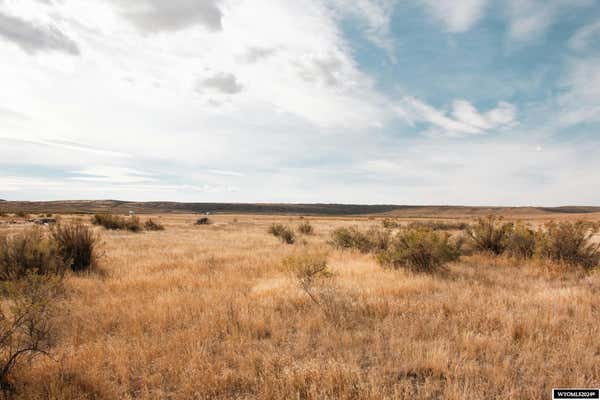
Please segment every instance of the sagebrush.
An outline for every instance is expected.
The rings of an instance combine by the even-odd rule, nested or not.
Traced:
[[[449,262],[458,260],[460,256],[462,243],[460,240],[452,240],[448,233],[435,231],[431,229],[422,228],[418,229],[406,229],[402,230],[395,235],[390,242],[388,248],[377,253],[377,259],[382,265],[394,268],[405,268],[419,272],[434,272]]]
[[[109,230],[127,230],[133,232],[138,232],[142,230],[142,226],[138,217],[136,216],[124,217],[116,215],[108,214],[97,214],[92,217],[92,224],[101,226]]]

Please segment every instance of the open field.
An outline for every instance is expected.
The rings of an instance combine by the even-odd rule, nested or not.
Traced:
[[[196,216],[189,214],[163,214],[150,216],[164,225],[165,231],[136,233],[97,229],[102,238],[100,272],[66,276],[66,297],[62,300],[59,330],[51,355],[20,365],[14,373],[15,399],[386,399],[405,398],[458,399],[548,399],[552,387],[600,387],[600,274],[546,270],[531,262],[519,262],[477,254],[464,257],[440,274],[418,274],[381,268],[371,255],[333,249],[327,243],[331,231],[339,226],[380,226],[382,217],[309,217],[261,215],[211,215],[212,225],[194,226]],[[313,301],[281,261],[289,255],[305,251],[327,251],[332,276],[314,283],[319,302]],[[294,245],[285,245],[266,232],[274,221],[295,227],[307,219],[314,227],[315,235],[301,236]],[[600,213],[559,214],[539,211],[511,214],[537,225],[549,219],[600,221]],[[0,225],[0,232],[17,232],[25,224]],[[468,214],[454,213],[451,220],[471,221]],[[63,216],[64,221],[81,217]]]

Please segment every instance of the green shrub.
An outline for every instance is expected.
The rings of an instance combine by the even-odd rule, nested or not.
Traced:
[[[278,238],[284,243],[289,244],[293,244],[295,241],[295,235],[291,228],[288,227],[281,224],[272,224],[269,229],[269,233]]]
[[[28,218],[29,216],[28,214],[23,211],[17,211],[15,214],[16,217],[23,218]]]
[[[460,257],[461,241],[451,241],[449,233],[434,231],[430,229],[420,228],[422,229],[408,229],[400,231],[396,235],[391,241],[388,249],[378,252],[377,259],[382,265],[394,268],[406,268],[414,271],[423,272],[434,272],[447,263],[456,260]]]
[[[161,231],[165,229],[163,225],[159,223],[155,222],[151,219],[148,219],[144,224],[144,229],[148,231]]]
[[[95,268],[97,259],[96,249],[98,242],[98,236],[94,233],[93,229],[79,222],[66,225],[56,225],[51,231],[51,238],[55,241],[64,262],[74,271],[80,271]]]
[[[374,251],[382,250],[388,247],[390,236],[389,230],[381,230],[373,227],[366,231],[362,231],[355,227],[342,227],[334,230],[331,235],[330,244],[335,247],[341,249],[355,249],[363,253]]]
[[[597,228],[591,228],[589,224],[582,222],[570,223],[572,222],[550,222],[545,225],[543,229],[538,230],[536,237],[536,253],[540,258],[550,260],[559,263],[574,266],[579,266],[589,269],[593,268],[599,265],[600,261],[600,244],[596,244],[591,241],[593,235],[597,232]]]
[[[138,232],[142,230],[142,227],[139,218],[135,216],[128,217],[128,218],[116,215],[108,214],[97,214],[91,219],[92,224],[102,226],[106,229],[111,230],[127,230],[133,232]]]
[[[476,250],[492,253],[496,255],[502,254],[506,250],[507,239],[513,231],[513,224],[509,223],[502,223],[502,218],[491,215],[478,219],[477,223],[471,226],[467,229],[467,233],[470,238],[473,245]]]
[[[314,234],[314,229],[312,225],[311,225],[309,221],[304,221],[297,228],[299,233],[306,235],[310,235]]]
[[[536,240],[536,232],[522,223],[516,223],[513,227],[507,234],[505,241],[505,250],[508,255],[514,258],[521,259],[527,259],[532,258],[535,252]]]
[[[52,237],[45,235],[41,228],[34,227],[12,236],[4,236],[0,237],[0,281],[7,281],[21,278],[30,273],[47,274],[62,274],[69,266],[70,262],[66,261],[61,254],[57,243]]]

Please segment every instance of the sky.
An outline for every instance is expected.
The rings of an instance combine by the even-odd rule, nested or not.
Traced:
[[[114,199],[143,201],[345,203],[377,204],[532,205],[600,205],[600,0],[28,0],[0,0],[0,198],[10,200]]]

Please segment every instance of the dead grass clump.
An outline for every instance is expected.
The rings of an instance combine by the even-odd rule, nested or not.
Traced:
[[[278,238],[284,243],[289,244],[293,244],[295,241],[295,235],[292,229],[282,224],[272,224],[269,228],[269,233]]]
[[[135,216],[128,217],[128,218],[116,215],[108,214],[96,214],[92,219],[92,224],[102,226],[106,229],[111,230],[127,230],[133,232],[138,232],[142,230],[142,227],[139,218]]]
[[[144,224],[144,229],[148,231],[161,231],[165,229],[163,225],[152,220],[153,219],[148,219]]]
[[[471,239],[472,244],[475,250],[487,252],[497,255],[502,254],[506,248],[507,238],[511,233],[513,229],[513,224],[509,223],[502,223],[502,218],[492,215],[485,217],[479,218],[476,223],[467,229],[467,233]]]
[[[558,263],[573,266],[580,266],[586,269],[594,268],[600,264],[600,244],[593,243],[591,240],[597,229],[591,228],[589,224],[580,221],[575,223],[569,222],[551,222],[546,224],[544,228],[538,231],[536,237],[536,253],[540,258],[549,260]]]
[[[334,247],[341,249],[354,249],[359,251],[362,253],[368,253],[374,251],[384,250],[388,247],[390,239],[390,234],[388,230],[383,230],[372,227],[366,231],[362,231],[356,227],[343,227],[333,230],[329,243]]]
[[[419,272],[434,272],[447,263],[453,261],[458,260],[460,256],[460,251],[462,243],[459,241],[452,241],[449,234],[435,231],[428,229],[407,229],[401,231],[392,239],[388,249],[381,251],[377,254],[377,258],[380,264],[394,268],[405,268]]]
[[[304,221],[299,225],[297,229],[299,233],[306,235],[313,235],[314,233],[314,229],[312,225],[311,225],[309,221]]]
[[[97,255],[96,248],[99,240],[98,236],[94,233],[93,229],[79,222],[66,225],[58,225],[53,228],[51,232],[51,238],[55,241],[60,254],[67,265],[74,271],[79,271],[91,269],[96,267]]]
[[[60,277],[54,276],[42,276],[29,272],[19,280],[3,282],[0,287],[0,387],[4,393],[4,398],[12,398],[13,386],[11,382],[11,374],[16,367],[25,360],[31,361],[41,355],[49,356],[49,351],[56,338],[56,330],[53,322],[57,309],[57,301],[62,292],[62,281]]]
[[[36,273],[44,275],[49,274],[62,274],[68,268],[69,264],[63,257],[57,242],[43,232],[41,228],[33,227],[15,235],[0,237],[0,281],[7,281],[21,278],[31,273]]]

